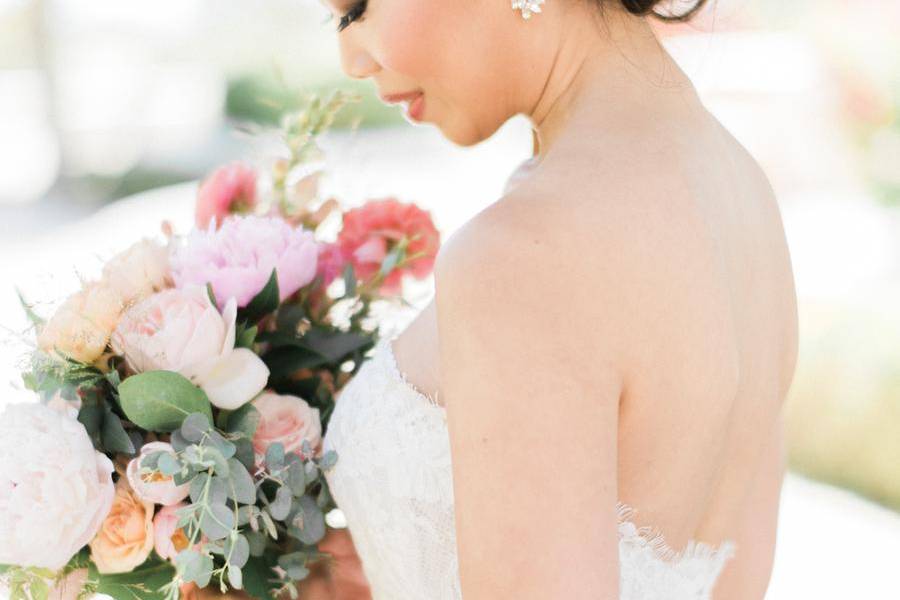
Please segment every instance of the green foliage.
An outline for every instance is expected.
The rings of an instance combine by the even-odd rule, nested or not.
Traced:
[[[45,322],[45,320],[34,312],[32,307],[33,306],[27,303],[21,290],[17,286],[16,293],[19,300],[20,304],[29,320],[33,325],[39,328],[43,326]]]
[[[172,580],[175,574],[175,570],[169,562],[159,559],[155,554],[151,554],[150,558],[132,572],[116,574],[100,574],[93,563],[89,564],[88,586],[96,593],[106,594],[116,599],[141,600],[165,600],[166,596],[163,587]]]
[[[238,321],[245,323],[256,323],[263,317],[275,311],[278,307],[280,301],[279,288],[277,278],[277,272],[274,268],[267,283],[264,287],[250,302],[246,307],[240,309],[238,313]]]
[[[193,412],[203,413],[211,423],[213,421],[210,402],[204,392],[180,374],[169,371],[150,371],[127,378],[119,387],[120,401],[124,412],[132,422],[147,430],[169,432],[179,428],[186,417]]]

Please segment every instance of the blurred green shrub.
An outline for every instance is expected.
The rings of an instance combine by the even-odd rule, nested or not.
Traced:
[[[288,111],[295,110],[304,105],[302,93],[314,93],[325,96],[335,88],[359,94],[362,100],[347,107],[337,115],[332,129],[350,128],[358,119],[360,127],[377,127],[401,124],[406,122],[398,108],[385,105],[374,92],[370,83],[342,78],[328,79],[316,81],[298,91],[287,86],[276,77],[255,73],[235,77],[227,83],[226,110],[228,117],[261,125],[276,125],[281,115]]]

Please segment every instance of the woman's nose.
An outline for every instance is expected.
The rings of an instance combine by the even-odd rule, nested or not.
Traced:
[[[350,77],[359,79],[363,79],[372,75],[378,71],[379,66],[372,56],[360,46],[348,42],[341,44],[341,65],[344,72]]]

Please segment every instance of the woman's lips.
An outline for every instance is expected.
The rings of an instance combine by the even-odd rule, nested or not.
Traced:
[[[424,93],[419,93],[414,99],[410,100],[407,106],[407,114],[410,119],[418,122],[422,120],[424,113],[425,104],[424,97]]]

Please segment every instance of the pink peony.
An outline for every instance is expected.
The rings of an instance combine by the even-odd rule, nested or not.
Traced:
[[[401,268],[393,270],[386,278],[380,287],[380,292],[387,295],[399,294],[400,290],[403,274],[408,273],[421,280],[431,274],[440,243],[440,235],[433,223],[430,214],[414,204],[403,204],[392,197],[369,201],[360,207],[349,210],[343,216],[343,225],[337,241],[344,253],[353,264],[357,276],[364,281],[368,280],[378,272],[382,262],[392,246],[405,237],[411,239],[407,247],[406,256],[416,256]]]
[[[322,430],[319,409],[310,407],[307,402],[296,396],[282,395],[266,392],[254,399],[252,404],[260,412],[260,421],[252,441],[257,462],[262,463],[267,449],[272,443],[282,442],[285,453],[294,453],[305,459],[302,450],[302,441],[307,440],[316,455],[320,454]]]
[[[220,307],[230,298],[235,298],[239,307],[245,307],[265,286],[271,276],[272,270],[276,269],[281,301],[313,280],[316,273],[318,245],[312,232],[293,227],[281,219],[274,217],[244,216],[231,216],[226,218],[220,229],[194,230],[175,252],[172,261],[173,276],[177,288],[192,284],[204,286],[210,283]]]
[[[142,501],[169,506],[179,503],[189,495],[190,484],[176,485],[172,477],[163,475],[156,470],[150,475],[141,473],[140,461],[149,454],[161,451],[174,455],[174,450],[172,446],[165,442],[154,441],[142,446],[138,455],[129,461],[126,472],[128,480],[136,496]]]
[[[213,220],[219,225],[230,214],[251,212],[257,203],[256,184],[256,172],[251,168],[239,162],[235,162],[219,168],[212,173],[201,183],[197,199],[195,216],[197,226],[202,229],[207,228]]]

